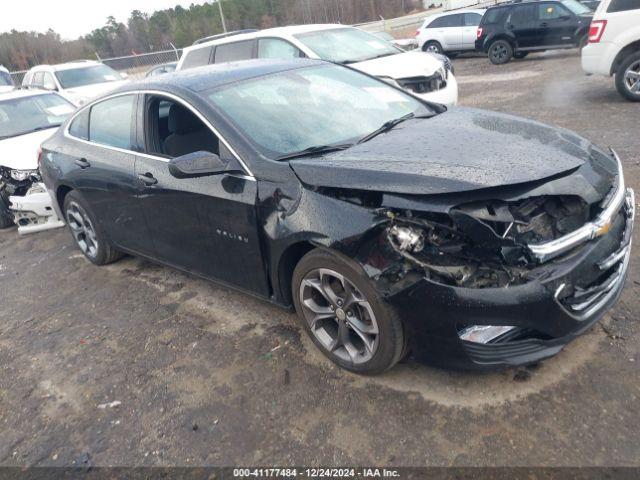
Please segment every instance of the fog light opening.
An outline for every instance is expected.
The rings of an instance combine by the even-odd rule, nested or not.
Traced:
[[[480,325],[473,325],[465,328],[459,331],[458,334],[461,340],[476,343],[485,344],[493,342],[500,337],[517,328],[514,326],[502,326]]]

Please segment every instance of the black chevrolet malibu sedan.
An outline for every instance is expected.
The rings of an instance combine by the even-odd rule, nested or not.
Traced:
[[[42,148],[41,172],[80,249],[97,266],[115,261],[124,253],[141,256],[222,283],[297,311],[303,326],[320,350],[341,367],[360,373],[378,373],[391,367],[410,351],[418,359],[457,368],[490,368],[531,363],[550,356],[593,325],[619,298],[628,266],[634,210],[633,192],[625,187],[621,162],[613,151],[604,151],[572,132],[511,116],[467,108],[450,109],[428,104],[384,82],[347,68],[312,60],[252,62],[205,67],[129,85],[80,109]]]

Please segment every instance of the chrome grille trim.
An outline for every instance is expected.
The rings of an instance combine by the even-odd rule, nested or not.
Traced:
[[[608,196],[605,201],[608,201],[607,205],[595,220],[587,223],[578,229],[564,236],[545,243],[528,245],[529,252],[540,262],[545,262],[565,253],[579,245],[597,237],[602,229],[612,222],[613,219],[620,209],[625,201],[625,197],[629,194],[629,190],[633,196],[632,189],[625,190],[624,174],[621,162],[619,157],[613,149],[611,149],[612,154],[618,165],[618,180],[613,194]]]

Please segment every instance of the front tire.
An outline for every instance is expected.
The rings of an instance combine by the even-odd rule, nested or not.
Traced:
[[[68,226],[76,244],[87,259],[96,265],[106,265],[112,263],[121,258],[123,254],[112,247],[109,243],[105,233],[89,206],[82,196],[77,191],[72,191],[66,195],[64,202],[64,213]]]
[[[640,101],[640,50],[630,55],[621,63],[616,72],[615,79],[615,84],[618,91],[622,96],[628,100],[636,102]]]
[[[422,49],[424,52],[436,53],[441,54],[444,52],[440,43],[436,41],[429,41],[424,44],[424,45]]]
[[[509,62],[513,56],[513,48],[509,42],[505,40],[497,40],[490,45],[488,52],[489,59],[492,63],[496,65],[500,65],[505,64]]]
[[[383,301],[362,269],[354,262],[327,251],[316,249],[304,256],[294,270],[292,288],[295,307],[303,327],[323,354],[336,364],[349,371],[361,374],[378,374],[391,368],[401,359],[405,346],[403,326],[395,311]]]

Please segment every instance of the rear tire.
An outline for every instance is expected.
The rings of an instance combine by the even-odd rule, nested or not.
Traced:
[[[496,40],[489,46],[488,53],[489,60],[496,65],[500,65],[505,64],[509,62],[513,56],[513,48],[509,42],[505,40]]]
[[[637,51],[624,59],[618,68],[615,75],[615,84],[618,91],[627,100],[636,102],[640,101],[640,51]]]
[[[66,196],[64,202],[64,213],[66,221],[75,242],[87,259],[96,265],[106,265],[115,262],[124,255],[111,246],[102,227],[91,210],[88,204],[80,194],[76,191],[71,191]]]
[[[294,270],[292,285],[292,293],[297,314],[306,332],[324,355],[342,368],[358,374],[377,374],[392,368],[402,357],[406,347],[403,325],[394,309],[381,299],[369,278],[358,264],[329,251],[317,249],[311,251],[302,258]]]
[[[14,217],[9,209],[7,203],[6,205],[5,200],[0,194],[0,229],[6,229],[14,225]]]
[[[427,41],[423,46],[422,50],[425,52],[437,53],[441,54],[444,52],[440,43],[436,41]]]

